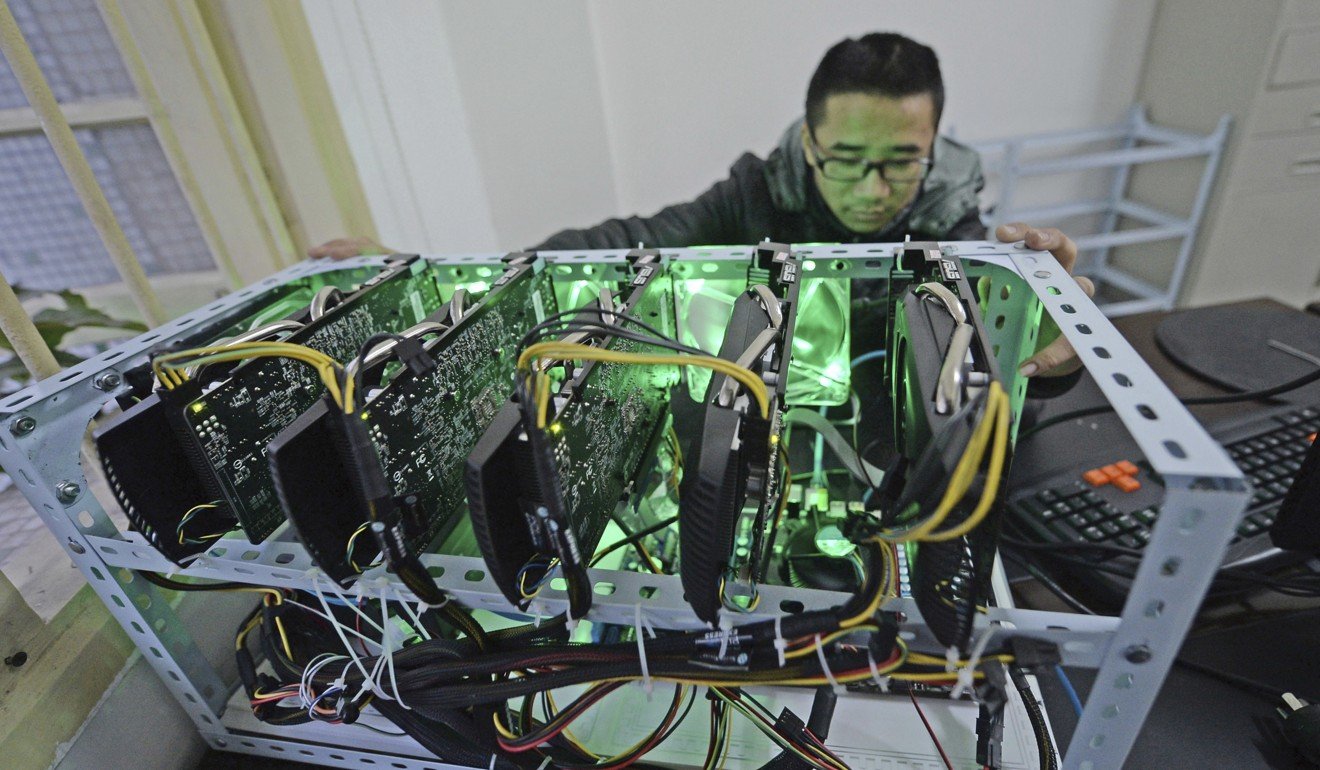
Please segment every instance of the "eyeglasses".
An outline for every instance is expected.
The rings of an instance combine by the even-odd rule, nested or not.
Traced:
[[[857,182],[863,180],[873,168],[877,170],[881,178],[888,183],[897,185],[917,183],[925,179],[933,165],[933,161],[930,157],[895,159],[872,161],[864,159],[840,158],[826,155],[812,133],[809,133],[815,158],[815,166],[827,180],[843,182]]]

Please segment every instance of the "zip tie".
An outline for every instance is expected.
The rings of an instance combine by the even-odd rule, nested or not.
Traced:
[[[394,700],[401,706],[407,710],[413,710],[403,700],[399,692],[395,670],[394,657],[393,634],[396,628],[388,620],[388,611],[387,591],[390,585],[386,581],[381,587],[381,600],[382,622],[384,629],[382,633],[382,645],[386,647],[385,653],[387,657],[387,666],[394,695]]]
[[[642,685],[649,702],[653,691],[653,685],[650,677],[649,668],[645,645],[645,636],[643,632],[643,622],[641,603],[636,603],[635,608],[635,631],[642,677]],[[654,637],[654,630],[651,635]]]
[[[551,756],[546,756],[541,764],[538,766],[537,770],[545,770],[549,765],[551,761]]]
[[[881,675],[875,662],[871,652],[868,648],[868,664],[874,680],[881,693],[888,693],[891,680],[891,677]]]
[[[492,753],[489,765],[489,770],[495,770],[496,764],[497,754]]]
[[[718,653],[718,657],[723,659],[726,655],[731,634],[733,630],[733,624],[732,620],[726,613],[722,607],[719,611],[719,623],[720,645]]]
[[[974,680],[974,673],[992,636],[996,633],[997,627],[993,625],[987,625],[973,646],[972,655],[966,667],[959,667],[956,684],[949,696],[954,699],[960,698],[963,694],[973,688]]]
[[[956,646],[948,646],[945,651],[945,672],[950,673],[955,672],[958,668],[960,660],[960,653]]]
[[[829,667],[823,650],[822,641],[820,634],[816,634],[816,643],[815,647],[817,655],[822,667],[823,672],[826,678],[836,695],[844,695],[847,689],[838,683]]]
[[[786,665],[786,659],[785,652],[787,645],[787,641],[783,638],[782,631],[782,623],[783,615],[777,615],[774,620],[774,628],[775,638],[773,644],[777,652],[778,662],[778,667],[783,669]]]

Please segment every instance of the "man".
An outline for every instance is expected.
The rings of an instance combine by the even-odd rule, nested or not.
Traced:
[[[977,153],[936,133],[944,102],[944,88],[936,54],[928,47],[895,33],[873,33],[838,43],[826,53],[809,83],[804,116],[785,132],[777,148],[764,160],[749,153],[739,158],[726,178],[692,201],[670,206],[649,217],[613,218],[591,228],[562,230],[534,248],[540,250],[627,248],[642,243],[652,246],[677,247],[710,244],[752,244],[766,237],[790,243],[845,242],[896,242],[909,236],[915,240],[978,240],[987,235],[979,217],[978,195],[984,184]],[[1058,230],[1016,224],[1001,226],[995,234],[1003,241],[1025,240],[1029,247],[1050,251],[1070,273],[1077,255],[1075,244]],[[1060,336],[1020,365],[1023,375],[1059,374],[1076,368],[1072,347]],[[386,250],[365,239],[339,239],[311,250],[310,256],[342,258]],[[1079,277],[1081,287],[1092,295],[1090,281]]]

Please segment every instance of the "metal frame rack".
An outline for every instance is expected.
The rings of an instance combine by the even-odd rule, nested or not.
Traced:
[[[999,201],[988,224],[993,226],[1010,221],[1051,224],[1074,216],[1100,216],[1100,225],[1095,233],[1073,237],[1081,253],[1093,252],[1092,261],[1081,266],[1090,277],[1133,295],[1133,299],[1102,304],[1101,309],[1110,317],[1173,307],[1181,288],[1196,234],[1209,197],[1232,119],[1225,114],[1211,133],[1200,135],[1154,125],[1148,119],[1143,105],[1134,105],[1122,124],[1095,129],[1039,134],[971,144],[988,162],[985,170],[999,176]],[[1184,218],[1126,198],[1131,168],[1142,164],[1201,157],[1206,160],[1190,211]],[[1105,199],[1074,201],[1038,207],[1013,208],[1021,179],[1110,168],[1114,170]],[[1159,287],[1110,263],[1109,259],[1112,248],[1167,240],[1179,240],[1178,251],[1167,286]],[[1101,142],[1112,143],[1115,148],[1038,160],[1024,160],[1024,154]],[[1121,219],[1132,220],[1140,226],[1116,231]]]
[[[1250,495],[1238,469],[1050,256],[1015,245],[973,242],[943,245],[945,252],[959,255],[971,274],[992,272],[1010,278],[1019,289],[1011,306],[1008,291],[995,291],[988,313],[1028,316],[1037,311],[1025,285],[1059,324],[1168,489],[1164,505],[1121,617],[1099,617],[998,608],[977,617],[978,626],[996,623],[1058,643],[1065,665],[1100,669],[1064,762],[1064,767],[1087,770],[1121,766],[1170,667]],[[437,768],[443,763],[400,749],[333,746],[258,730],[245,708],[225,708],[237,683],[221,680],[158,590],[132,574],[136,569],[309,590],[323,585],[301,545],[287,532],[254,546],[241,539],[224,539],[180,571],[135,533],[119,530],[90,491],[80,455],[88,425],[121,387],[123,370],[143,361],[149,349],[186,335],[216,314],[234,308],[287,281],[329,271],[379,266],[379,257],[342,263],[308,262],[293,267],[0,401],[0,461],[208,742],[214,748],[275,757],[294,757],[342,768],[378,764],[401,768]],[[655,627],[690,628],[697,622],[682,597],[678,577],[597,570],[592,577],[614,589],[597,597],[589,619],[631,625],[642,610]],[[884,276],[901,244],[800,248],[805,278]],[[476,558],[431,554],[424,559],[441,587],[470,608],[510,609]],[[676,268],[686,262],[703,276],[735,275],[748,256],[742,249],[665,250]],[[598,275],[623,263],[623,251],[543,253],[553,269],[571,277]],[[760,617],[786,612],[793,602],[809,606],[836,604],[843,596],[829,592],[765,586]],[[470,276],[498,263],[499,255],[427,258],[452,277]],[[900,601],[913,639],[930,641],[914,604]],[[550,590],[540,609],[547,614],[563,611],[564,594]],[[387,584],[392,576],[376,571],[359,581],[369,588]],[[1025,340],[1020,319],[1006,330]]]

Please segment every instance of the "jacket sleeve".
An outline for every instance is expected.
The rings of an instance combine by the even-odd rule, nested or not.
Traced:
[[[743,205],[739,187],[741,175],[736,165],[729,178],[716,183],[693,201],[671,205],[648,217],[612,218],[590,228],[562,230],[536,246],[532,250],[617,249],[635,247],[639,242],[648,247],[683,247],[732,243],[736,242]]]
[[[987,228],[983,222],[978,208],[974,207],[967,210],[963,216],[949,228],[942,240],[984,240],[987,236]]]

